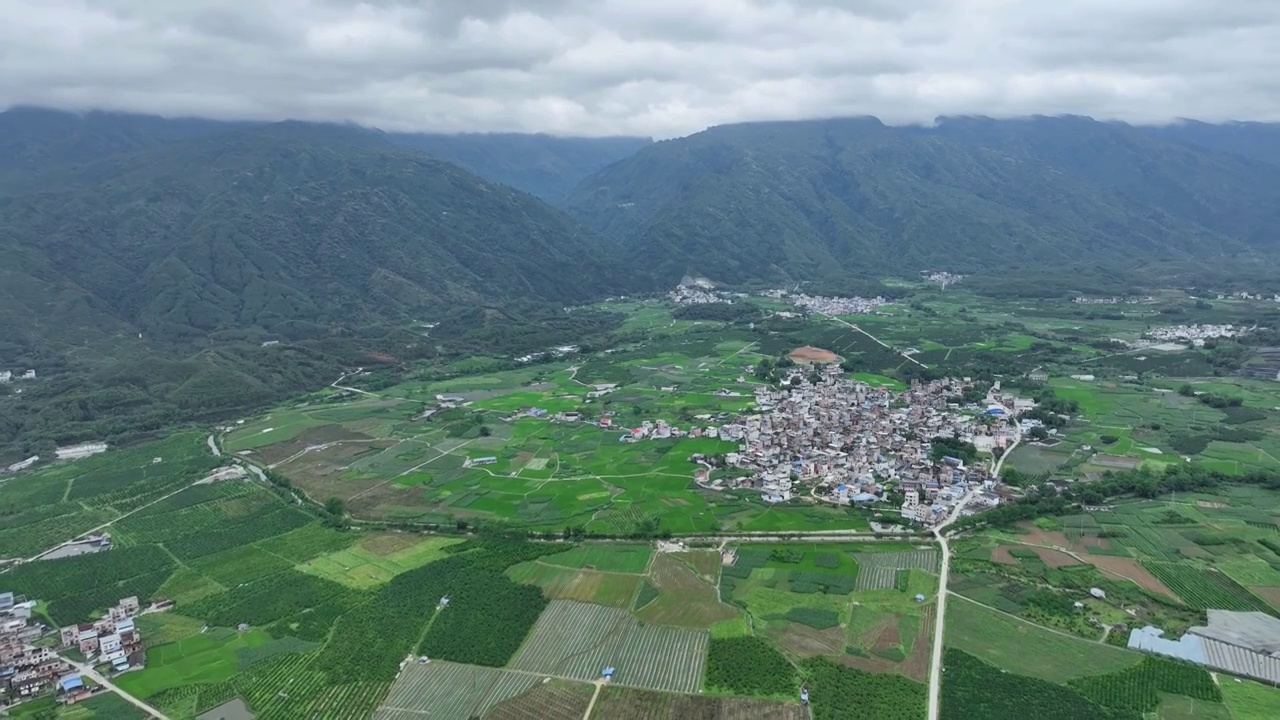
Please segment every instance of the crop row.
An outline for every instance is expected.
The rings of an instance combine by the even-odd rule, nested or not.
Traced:
[[[1070,681],[1069,685],[1087,697],[1107,707],[1147,712],[1155,711],[1160,703],[1160,693],[1169,693],[1214,702],[1221,702],[1223,696],[1209,673],[1201,667],[1157,657],[1147,657],[1137,666],[1111,674],[1081,678]]]
[[[1185,602],[1187,606],[1197,609],[1223,609],[1227,610],[1272,612],[1268,605],[1224,574],[1215,570],[1208,570],[1177,563],[1143,561],[1142,565]]]
[[[495,705],[526,692],[542,679],[536,675],[499,669],[437,661],[424,665],[414,662],[404,667],[375,718],[398,717],[397,711],[409,711],[415,713],[429,713],[432,717],[449,718],[465,718],[481,716]]]
[[[706,633],[667,627],[644,625],[623,610],[565,600],[552,601],[535,627],[531,636],[511,663],[512,668],[584,680],[595,679],[604,667],[615,667],[614,683],[647,688],[690,692],[698,690],[707,640]]]

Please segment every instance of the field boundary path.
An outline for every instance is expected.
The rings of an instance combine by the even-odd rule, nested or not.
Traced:
[[[88,665],[63,657],[63,660],[74,667],[80,672],[151,716],[160,720],[171,720],[158,710],[126,692],[111,682]]]

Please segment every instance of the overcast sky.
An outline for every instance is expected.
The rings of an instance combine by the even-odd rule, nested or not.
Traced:
[[[228,118],[352,121],[389,130],[462,131],[539,131],[560,134],[639,134],[670,138],[726,122],[871,114],[893,123],[926,122],[941,114],[1013,115],[1074,113],[1139,122],[1162,122],[1175,118],[1280,120],[1280,0],[414,0],[0,0],[0,107],[24,104]]]

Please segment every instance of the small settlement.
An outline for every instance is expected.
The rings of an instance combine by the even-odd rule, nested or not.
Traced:
[[[33,614],[37,602],[3,591],[0,595],[0,708],[51,693],[57,693],[59,702],[71,705],[101,689],[88,682],[59,652],[73,650],[104,674],[112,675],[144,667],[145,657],[141,636],[134,623],[134,618],[140,611],[137,597],[124,598],[96,621],[62,628],[56,633]]]
[[[723,465],[748,472],[708,484],[712,488],[749,488],[761,491],[764,502],[781,503],[803,494],[828,503],[860,505],[886,501],[891,488],[903,494],[901,509],[904,518],[930,526],[946,517],[953,505],[972,489],[980,491],[965,512],[993,508],[1000,500],[986,462],[968,466],[961,458],[944,456],[934,461],[932,444],[934,438],[952,438],[990,452],[1010,446],[1020,435],[1021,429],[1011,418],[1030,405],[992,391],[986,412],[960,408],[952,399],[961,394],[970,382],[959,379],[915,381],[903,393],[848,379],[836,365],[821,369],[816,382],[800,367],[783,380],[780,389],[764,387],[756,389],[757,411],[718,428],[721,439],[740,440],[740,451],[724,456]],[[721,459],[694,458],[705,464]]]

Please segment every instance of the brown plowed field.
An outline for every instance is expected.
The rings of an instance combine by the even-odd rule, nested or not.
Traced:
[[[794,361],[798,362],[821,363],[835,363],[840,361],[840,357],[832,351],[811,346],[803,346],[792,351],[788,357]]]
[[[1036,552],[1044,563],[1051,567],[1056,568],[1071,565],[1081,565],[1082,563],[1078,560],[1064,552],[1045,548],[1035,548]]]
[[[1164,594],[1180,602],[1180,598],[1135,560],[1131,558],[1109,556],[1093,555],[1088,557],[1089,563],[1105,573],[1118,578],[1132,580],[1145,589]]]
[[[1010,546],[1002,545],[992,549],[992,561],[1000,564],[1013,565],[1018,565],[1018,559],[1013,557],[1010,553]]]

